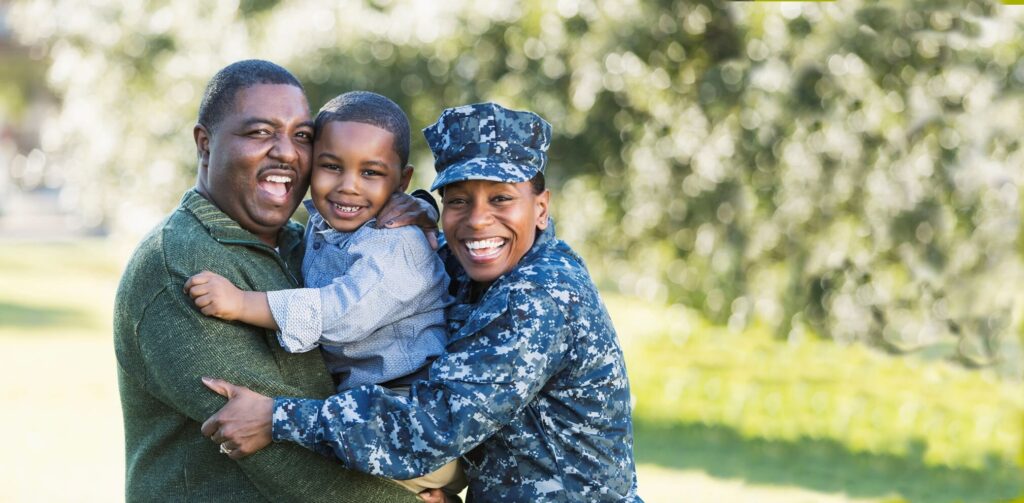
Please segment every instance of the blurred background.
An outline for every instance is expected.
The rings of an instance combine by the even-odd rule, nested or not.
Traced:
[[[204,83],[221,67],[240,58],[267,58],[293,71],[305,85],[313,110],[335,95],[353,89],[374,90],[397,100],[420,130],[448,106],[487,100],[538,112],[555,126],[549,175],[559,233],[585,257],[614,317],[626,353],[633,391],[640,492],[647,501],[982,502],[1019,500],[1024,494],[1024,321],[1024,237],[1021,232],[1024,147],[1024,9],[984,0],[913,0],[763,3],[666,0],[289,1],[259,0],[16,0],[0,2],[0,387],[0,426],[14,437],[0,453],[0,501],[111,501],[123,498],[123,448],[110,322],[115,285],[132,248],[194,182],[196,163],[191,132]],[[429,186],[433,163],[421,135],[413,134],[414,187]]]

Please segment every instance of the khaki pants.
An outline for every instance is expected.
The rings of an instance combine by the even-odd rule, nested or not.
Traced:
[[[435,471],[414,479],[408,480],[396,480],[397,483],[416,493],[429,489],[440,488],[447,494],[458,494],[466,487],[467,481],[457,458]]]
[[[416,493],[429,489],[440,488],[447,494],[459,494],[468,484],[458,458],[438,469],[423,476],[408,480],[394,480],[399,484]],[[410,386],[396,386],[389,389],[398,393],[408,395]]]

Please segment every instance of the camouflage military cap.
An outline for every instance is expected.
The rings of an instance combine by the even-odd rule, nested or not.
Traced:
[[[546,151],[550,143],[551,127],[544,119],[532,112],[510,110],[494,103],[481,103],[445,109],[436,122],[422,131],[435,157],[435,168],[438,174],[432,185],[431,191],[455,182],[474,179],[514,183],[530,180],[538,173],[543,173],[547,160]]]

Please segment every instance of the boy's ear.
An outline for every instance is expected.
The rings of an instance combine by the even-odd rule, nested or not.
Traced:
[[[197,151],[197,157],[201,168],[208,167],[209,161],[209,153],[210,135],[208,130],[202,124],[196,124],[193,130],[193,134]]]
[[[414,171],[414,166],[410,164],[405,166],[401,171],[400,178],[399,191],[404,192],[406,191],[411,181],[412,176]]]
[[[541,230],[545,230],[548,225],[548,214],[550,198],[550,190],[545,189],[543,193],[535,197],[536,221],[536,227]]]

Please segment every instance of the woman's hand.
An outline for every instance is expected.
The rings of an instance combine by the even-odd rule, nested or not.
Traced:
[[[437,234],[438,230],[437,221],[439,217],[435,208],[425,201],[421,199],[402,192],[395,192],[390,198],[377,217],[377,228],[394,228],[412,225],[416,225],[424,232],[432,249],[436,250],[438,246]]]
[[[228,399],[228,403],[203,423],[201,430],[203,435],[220,445],[221,452],[227,454],[229,458],[236,460],[249,456],[271,443],[273,399],[252,391],[245,387],[232,384],[224,380],[205,377],[201,380],[210,389]]]

